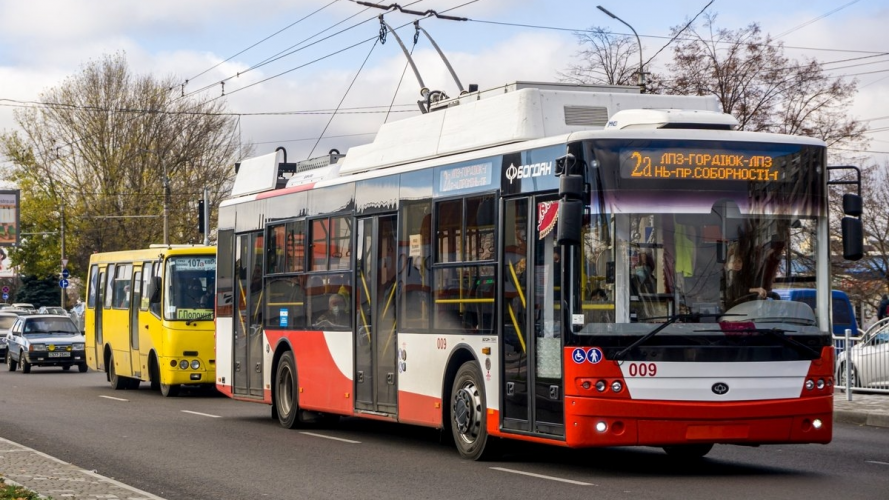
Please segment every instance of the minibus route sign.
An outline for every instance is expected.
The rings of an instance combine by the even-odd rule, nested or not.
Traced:
[[[783,179],[782,171],[778,169],[773,154],[757,151],[736,151],[672,148],[625,148],[620,151],[620,170],[622,179],[662,179],[765,182],[776,181]]]

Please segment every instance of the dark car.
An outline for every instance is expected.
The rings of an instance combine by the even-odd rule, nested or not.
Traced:
[[[20,364],[24,373],[29,373],[32,366],[59,366],[66,371],[76,365],[81,373],[88,370],[85,354],[85,341],[83,335],[69,317],[58,315],[28,315],[19,317],[7,335],[8,350],[6,361],[9,371],[15,371]]]

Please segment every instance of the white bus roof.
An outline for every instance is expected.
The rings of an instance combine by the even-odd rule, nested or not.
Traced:
[[[674,109],[721,111],[716,97],[676,96],[640,94],[637,87],[593,86],[516,82],[496,89],[468,94],[438,104],[433,112],[382,125],[373,143],[350,148],[339,172],[343,175],[500,145],[562,135],[578,131],[603,129],[612,115],[626,109]]]

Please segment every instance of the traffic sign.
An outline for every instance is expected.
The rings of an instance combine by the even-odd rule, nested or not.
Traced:
[[[2,292],[7,295],[10,290],[8,286],[3,286],[2,288]]]
[[[9,294],[8,293],[4,293],[2,294],[2,298],[4,301],[8,300],[9,296]]]
[[[65,269],[63,269],[61,274],[63,278],[67,279],[70,275],[69,271],[66,267]]]
[[[67,288],[69,285],[69,280],[67,279],[63,279],[59,281],[59,284],[61,288]]]
[[[69,260],[70,259],[64,258],[62,258],[61,261],[62,267],[64,268],[66,267]]]

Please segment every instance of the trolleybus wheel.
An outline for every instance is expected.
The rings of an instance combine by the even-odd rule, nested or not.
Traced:
[[[12,372],[16,371],[18,365],[17,361],[13,360],[10,352],[7,352],[6,361],[8,371]]]
[[[176,397],[179,393],[180,385],[176,384],[168,384],[160,383],[160,392],[163,397]]]
[[[295,428],[299,422],[298,414],[299,414],[297,385],[297,374],[294,360],[292,352],[288,351],[281,356],[275,376],[274,396],[273,407],[274,405],[273,415],[277,414],[277,419],[282,426],[289,429]]]
[[[709,453],[712,449],[714,445],[710,443],[708,444],[696,444],[676,445],[664,446],[663,449],[668,455],[675,458],[688,460],[691,459],[700,459]]]
[[[489,436],[486,429],[486,399],[483,384],[483,378],[475,362],[470,361],[465,363],[459,368],[453,384],[450,407],[451,416],[450,423],[454,440],[461,456],[473,460],[482,460],[490,458],[496,453],[496,439]]]

